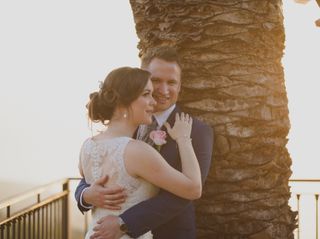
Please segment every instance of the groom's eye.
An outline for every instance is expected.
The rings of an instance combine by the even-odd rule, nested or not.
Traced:
[[[152,83],[158,83],[159,81],[159,79],[157,78],[153,78],[151,79]]]
[[[167,84],[172,85],[176,85],[178,82],[174,80],[171,80],[167,82],[169,83]]]

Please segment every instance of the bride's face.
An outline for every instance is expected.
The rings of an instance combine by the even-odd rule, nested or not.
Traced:
[[[151,124],[152,122],[152,116],[156,102],[152,96],[153,90],[153,86],[151,80],[149,80],[144,89],[140,95],[136,100],[131,103],[131,107],[132,118],[133,122],[138,125],[143,124]]]

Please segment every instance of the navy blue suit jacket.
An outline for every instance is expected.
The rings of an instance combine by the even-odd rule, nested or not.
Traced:
[[[195,223],[195,217],[194,206],[192,201],[184,199],[164,190],[160,189],[159,193],[154,197],[140,203],[130,208],[120,215],[129,228],[129,235],[135,238],[152,229],[154,239],[192,239],[196,238]],[[199,163],[201,171],[203,184],[207,176],[211,164],[213,141],[213,132],[212,128],[197,119],[193,118],[193,122],[191,135],[193,147]],[[160,153],[173,168],[181,171],[181,163],[178,148],[176,142],[168,136],[166,144],[162,146]],[[81,193],[83,189],[90,186],[82,179],[77,188],[75,194],[76,199],[78,202],[78,206],[81,211],[87,211],[79,203]],[[175,118],[175,114],[180,111],[177,106],[166,121],[173,127]],[[161,130],[166,130],[164,126]]]

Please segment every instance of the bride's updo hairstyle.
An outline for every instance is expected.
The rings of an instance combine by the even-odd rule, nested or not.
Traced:
[[[129,107],[131,103],[139,97],[146,85],[150,77],[150,72],[137,68],[126,67],[122,67],[114,70],[109,73],[104,81],[100,87],[100,89],[98,92],[94,92],[90,94],[90,100],[87,105],[89,117],[91,121],[96,122],[100,122],[105,123],[105,121],[111,119],[117,106]]]

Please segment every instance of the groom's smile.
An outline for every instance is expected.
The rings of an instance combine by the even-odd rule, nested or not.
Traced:
[[[157,95],[154,95],[155,98],[158,104],[166,104],[170,98],[171,97],[165,97]]]

